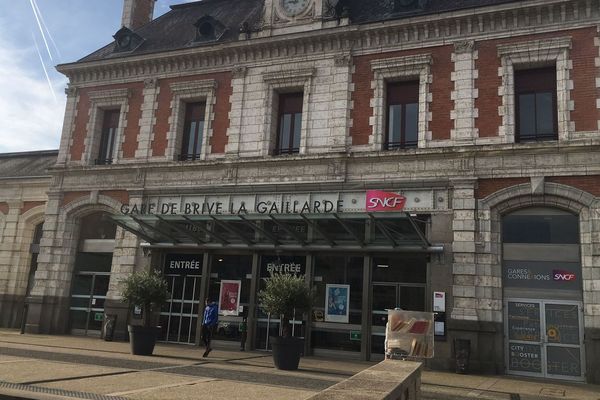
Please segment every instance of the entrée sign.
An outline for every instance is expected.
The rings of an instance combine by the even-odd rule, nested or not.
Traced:
[[[376,190],[369,190],[358,198],[340,194],[309,194],[264,196],[253,198],[249,196],[231,197],[227,200],[215,200],[209,196],[192,198],[159,198],[149,199],[143,204],[122,204],[120,212],[125,215],[146,215],[150,214],[167,215],[227,215],[250,214],[299,214],[340,213],[344,212],[346,202],[351,203],[348,211],[384,212],[382,211],[394,212],[403,211],[406,198],[398,194]],[[361,209],[357,209],[357,204],[362,204]]]

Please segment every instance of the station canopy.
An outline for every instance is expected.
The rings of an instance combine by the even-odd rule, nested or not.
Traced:
[[[116,215],[111,217],[117,225],[143,239],[142,246],[157,248],[221,250],[239,250],[331,251],[362,252],[415,252],[438,253],[443,251],[443,247],[430,244],[424,233],[425,223],[405,212],[376,212],[372,213],[271,214],[203,215],[160,215],[156,214],[124,215]]]

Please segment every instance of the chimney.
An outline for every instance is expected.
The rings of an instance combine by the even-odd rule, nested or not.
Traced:
[[[156,0],[124,0],[122,19],[122,26],[123,26],[135,31],[136,29],[149,22],[153,19],[154,6]]]

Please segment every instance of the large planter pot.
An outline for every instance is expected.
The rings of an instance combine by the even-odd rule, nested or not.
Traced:
[[[160,329],[156,327],[148,327],[127,325],[130,339],[131,353],[135,355],[152,355],[155,345],[157,337]]]
[[[298,370],[299,361],[304,349],[304,340],[294,337],[270,337],[270,341],[272,345],[272,351],[275,368],[283,370]]]

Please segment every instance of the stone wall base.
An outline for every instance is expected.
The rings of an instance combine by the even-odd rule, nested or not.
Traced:
[[[451,358],[448,363],[453,371],[455,367],[455,362],[454,339],[465,339],[470,340],[471,345],[470,349],[469,372],[483,374],[504,374],[504,360],[503,327],[501,323],[456,320],[450,319],[448,322],[448,345],[451,346]]]
[[[586,379],[587,383],[594,384],[600,384],[600,357],[598,357],[600,354],[600,328],[584,328],[585,338],[584,342],[587,368]]]
[[[0,296],[0,327],[5,328],[14,328],[12,329],[20,328],[25,301],[25,296],[21,295],[13,295],[5,294]]]
[[[69,310],[70,298],[66,297],[46,296],[42,297],[38,296],[31,296],[26,299],[28,306],[28,311],[27,320],[25,328],[25,333],[44,334],[64,334],[69,332]]]
[[[128,334],[127,325],[129,322],[130,311],[128,305],[119,300],[115,300],[107,299],[104,304],[105,310],[105,315],[117,315],[116,324],[114,333],[113,340],[118,340],[125,341],[129,338]]]

